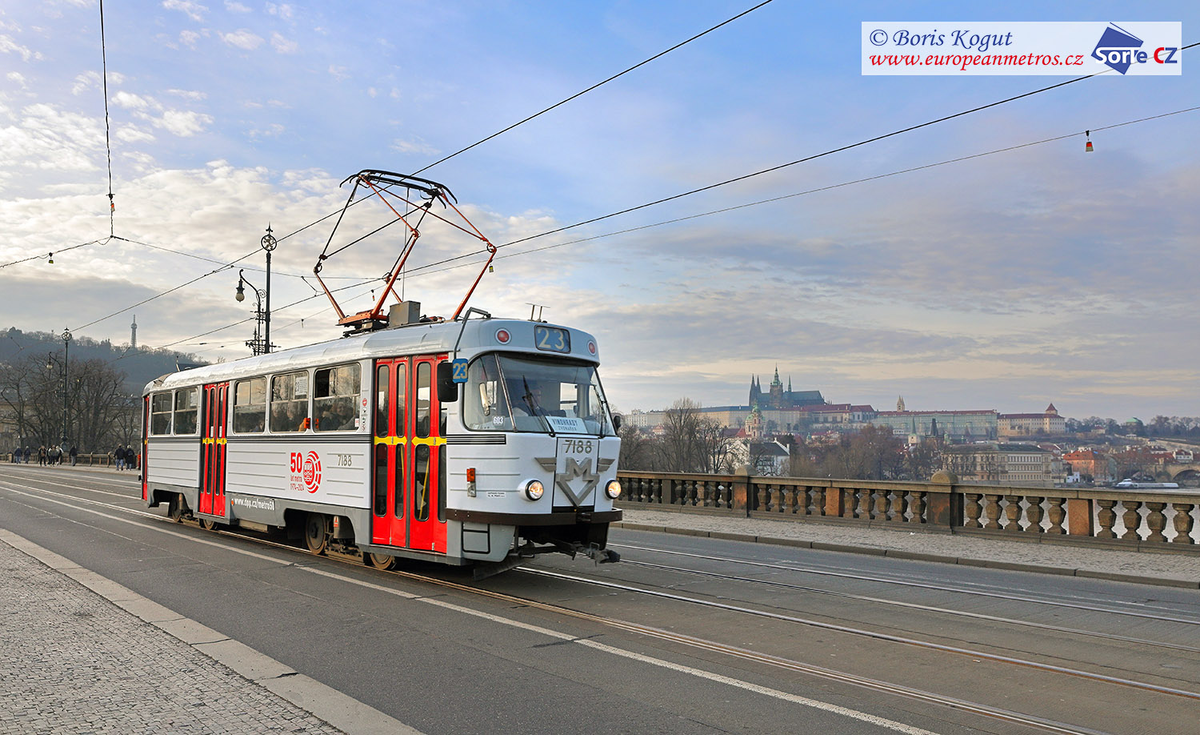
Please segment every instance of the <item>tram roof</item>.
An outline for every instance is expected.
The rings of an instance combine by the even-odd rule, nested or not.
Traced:
[[[279,373],[311,367],[358,361],[363,359],[452,352],[457,341],[460,351],[469,354],[491,349],[573,358],[598,363],[599,348],[593,355],[587,346],[596,344],[593,335],[573,328],[529,320],[490,318],[461,321],[411,324],[230,361],[167,374],[147,383],[142,394],[158,390],[220,382],[240,378]],[[534,329],[537,325],[566,330],[571,334],[571,351],[567,353],[538,351],[534,345]],[[496,336],[502,329],[510,334],[510,341],[503,345]]]

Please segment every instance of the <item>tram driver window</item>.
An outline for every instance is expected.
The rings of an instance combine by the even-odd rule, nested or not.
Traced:
[[[178,435],[190,435],[196,433],[198,424],[198,388],[175,391],[174,408],[174,433]]]
[[[300,432],[307,428],[309,421],[308,409],[309,377],[306,371],[273,376],[272,383],[270,414],[270,431],[275,432]]]
[[[237,381],[234,393],[233,422],[233,431],[239,433],[259,433],[265,431],[266,417],[266,378],[261,378]]]
[[[314,426],[315,431],[352,431],[360,428],[357,407],[361,383],[361,365],[355,364],[337,367],[317,370],[314,377],[314,392],[313,409],[315,417]]]
[[[472,362],[468,370],[468,379],[464,405],[464,419],[468,428],[478,430],[501,430],[512,429],[512,421],[500,381],[500,374],[496,362],[495,355],[486,355]]]
[[[151,401],[151,410],[150,435],[168,435],[171,431],[172,403],[172,396],[170,392],[153,394]]]

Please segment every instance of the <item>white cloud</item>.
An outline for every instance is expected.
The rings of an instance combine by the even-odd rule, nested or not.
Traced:
[[[339,81],[344,81],[350,78],[347,67],[343,66],[330,65],[328,70],[329,74]]]
[[[0,128],[0,160],[4,160],[8,168],[17,168],[64,171],[89,171],[98,167],[92,158],[103,151],[103,122],[95,117],[75,114],[47,104],[35,104],[21,110],[16,117],[15,124]]]
[[[410,140],[398,139],[393,140],[390,146],[391,149],[400,153],[407,154],[413,153],[427,155],[437,155],[440,151],[427,143],[418,137]]]
[[[205,6],[189,0],[163,0],[162,7],[169,10],[176,10],[185,14],[192,20],[198,22],[203,22],[203,14],[209,9]]]
[[[252,9],[234,0],[225,0],[224,5],[227,10],[234,13],[248,13],[252,12]]]
[[[246,50],[253,50],[262,44],[264,39],[257,35],[246,29],[241,29],[231,33],[225,33],[219,34],[223,41],[229,45]]]
[[[75,82],[71,89],[72,95],[78,95],[100,84],[101,78],[99,72],[93,71],[89,71],[79,75],[75,78]]]
[[[201,132],[214,121],[212,116],[202,113],[169,109],[164,112],[161,118],[151,118],[150,120],[154,125],[180,137],[190,137]]]
[[[201,101],[207,99],[207,93],[199,91],[195,91],[176,89],[168,89],[166,93],[176,96],[195,101]]]
[[[26,80],[24,76],[18,72],[14,71],[8,73],[5,77],[9,80],[20,85],[22,89],[26,88],[27,86]]]
[[[17,43],[14,39],[7,35],[0,34],[0,53],[14,53],[21,56],[23,61],[40,60],[43,58],[42,53],[33,51],[28,48]]]
[[[295,41],[289,40],[285,38],[277,32],[273,32],[271,38],[271,45],[277,53],[284,54],[289,54],[296,53],[299,48],[299,44]]]
[[[158,103],[151,98],[144,97],[131,93],[122,90],[111,96],[110,101],[116,107],[125,109],[136,110],[157,109],[161,107]]]
[[[202,37],[202,34],[189,30],[182,30],[179,36],[180,42],[189,47],[194,49],[197,41]]]
[[[130,125],[122,125],[117,127],[114,133],[114,137],[121,141],[129,143],[150,142],[155,140],[155,136],[150,132],[136,126]]]
[[[369,87],[367,90],[367,95],[372,98],[376,97],[378,93],[374,87]]]
[[[281,4],[277,5],[269,2],[266,5],[266,11],[270,14],[285,20],[290,20],[293,16],[294,10],[292,6],[288,4]]]
[[[257,128],[250,130],[248,134],[251,139],[255,139],[276,137],[285,131],[285,126],[278,123],[273,123],[264,128]]]

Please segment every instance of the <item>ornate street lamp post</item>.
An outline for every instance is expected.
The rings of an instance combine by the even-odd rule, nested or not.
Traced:
[[[264,317],[264,352],[269,353],[271,349],[270,330],[270,314],[271,264],[272,252],[277,246],[277,240],[273,237],[270,225],[269,224],[266,233],[261,239],[260,244],[266,254],[265,316]]]
[[[244,270],[239,270],[239,282],[236,289],[235,299],[240,302],[245,299],[244,288],[248,286],[254,293],[256,298],[255,327],[253,338],[245,343],[251,348],[253,355],[257,356],[267,351],[262,334],[262,328],[264,320],[262,297],[262,292],[245,279]]]
[[[63,425],[62,442],[65,452],[68,441],[68,427],[69,372],[69,347],[72,337],[69,329],[65,328],[62,334],[62,339],[64,343],[63,384]]]

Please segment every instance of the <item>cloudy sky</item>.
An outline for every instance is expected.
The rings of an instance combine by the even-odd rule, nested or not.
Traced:
[[[751,373],[769,381],[774,366],[797,389],[820,389],[828,400],[891,408],[901,394],[910,409],[992,408],[1006,412],[1041,411],[1051,400],[1067,416],[1200,415],[1200,352],[1196,279],[1200,225],[1200,110],[1105,130],[1125,122],[1200,106],[1200,85],[1188,59],[1183,76],[1097,78],[739,183],[505,248],[471,303],[499,315],[528,317],[531,302],[546,305],[545,318],[595,332],[602,342],[605,384],[618,408],[660,408],[685,395],[709,405],[745,402]],[[348,192],[338,182],[363,168],[413,172],[751,7],[753,1],[444,2],[264,3],[253,0],[109,0],[104,9],[116,240],[74,248],[110,234],[99,6],[90,0],[0,1],[0,264],[56,250],[53,266],[44,257],[0,269],[0,325],[127,341],[135,312],[142,345],[171,345],[211,360],[243,357],[252,325],[223,328],[249,316],[254,304],[233,300],[238,268],[263,287],[260,254],[110,319],[101,318],[190,281],[256,249],[268,223],[280,238],[339,208]],[[1125,21],[1182,21],[1184,45],[1198,40],[1200,5],[1180,2],[994,3],[812,3],[779,0],[421,175],[446,183],[489,239],[500,245],[1060,82],[1056,76],[863,77],[859,53],[863,21]],[[286,348],[338,336],[331,309],[305,282],[331,230],[327,222],[282,240],[274,257],[272,340]],[[426,229],[403,288],[431,314],[451,313],[479,267],[475,257],[456,269],[419,267],[476,250],[476,242]],[[390,229],[329,261],[323,273],[335,287],[378,276],[392,264],[400,240]],[[358,206],[353,227],[373,227],[388,213]],[[344,292],[350,308],[366,308],[370,285]],[[1016,146],[1024,147],[906,173],[897,172]],[[697,215],[780,197],[788,198],[717,214]],[[1096,152],[1085,155],[1083,130],[1091,129]]]

